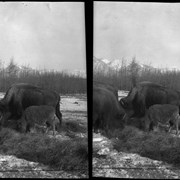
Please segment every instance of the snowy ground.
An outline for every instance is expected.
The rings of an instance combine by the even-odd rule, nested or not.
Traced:
[[[0,92],[0,99],[2,99],[4,97],[5,93],[4,92]]]
[[[60,104],[61,108],[60,106],[61,111],[80,111],[87,112],[87,99],[85,95],[84,94],[80,95],[79,94],[77,95],[65,96],[61,96],[61,103],[63,104]]]
[[[113,149],[113,146],[111,140],[105,137],[100,134],[93,133],[93,177],[109,177],[122,178],[155,179],[179,179],[180,177],[180,169],[176,168],[169,164],[160,161],[149,159],[151,158],[141,157],[140,155],[133,153],[119,152]]]
[[[75,121],[76,122],[83,128],[83,127],[87,128],[87,99],[86,95],[83,94],[81,95],[78,94],[76,95],[61,96],[61,102],[60,107],[62,115],[62,118],[64,123],[73,122]],[[76,136],[81,137],[87,137],[87,132],[85,133],[76,134]],[[61,135],[63,133],[62,131]]]
[[[123,91],[119,90],[118,93],[118,97],[119,101],[122,97],[128,96],[127,95],[129,91]]]

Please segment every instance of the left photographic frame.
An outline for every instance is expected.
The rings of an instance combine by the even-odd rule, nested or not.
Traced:
[[[9,165],[4,173],[2,172],[0,177],[5,178],[9,177],[20,178],[89,178],[88,160],[88,134],[87,111],[87,84],[86,61],[85,14],[85,2],[0,2],[0,40],[1,38],[0,47],[0,110],[0,137],[5,137],[1,145],[1,156]],[[6,151],[6,155],[2,154]]]

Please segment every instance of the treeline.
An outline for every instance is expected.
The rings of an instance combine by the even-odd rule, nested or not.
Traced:
[[[164,69],[153,68],[147,65],[146,65],[142,68],[135,58],[133,58],[129,65],[125,65],[127,63],[122,61],[122,67],[118,69],[113,71],[111,70],[107,73],[106,74],[102,71],[95,71],[93,76],[93,80],[96,81],[110,84],[122,90],[130,90],[131,86],[135,84],[142,81],[149,81],[161,84],[161,85],[172,88],[178,90],[180,90],[180,71]]]
[[[86,78],[84,78],[79,75],[71,75],[67,73],[63,72],[54,71],[40,70],[33,69],[28,66],[21,66],[21,68],[17,66],[13,59],[12,58],[9,64],[6,68],[1,64],[0,65],[0,90],[1,92],[5,92],[12,84],[17,83],[28,83],[45,88],[54,90],[62,94],[85,93],[87,92],[86,87]]]

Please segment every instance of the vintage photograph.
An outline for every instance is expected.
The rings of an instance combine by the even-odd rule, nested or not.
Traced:
[[[180,178],[180,138],[179,134],[180,124],[180,54],[180,3],[124,2],[100,2],[94,1],[94,7],[93,68],[93,159],[92,177],[110,177],[121,178],[168,179]]]
[[[88,166],[87,111],[86,62],[85,27],[84,2],[0,2],[0,172],[0,178],[88,178],[89,171]]]

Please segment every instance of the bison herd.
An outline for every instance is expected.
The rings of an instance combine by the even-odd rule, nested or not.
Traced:
[[[100,131],[106,131],[120,128],[121,129],[128,125],[133,125],[146,131],[150,131],[160,127],[165,127],[170,132],[173,127],[176,127],[176,132],[178,135],[180,118],[179,114],[180,102],[180,92],[151,82],[142,82],[132,87],[127,96],[118,101],[118,89],[112,86],[101,83],[93,82],[93,129],[95,132]],[[23,133],[30,132],[32,128],[36,127],[45,126],[46,128],[46,133],[52,127],[54,136],[55,130],[59,130],[62,122],[62,115],[60,111],[60,95],[54,91],[23,83],[19,83],[11,86],[7,91],[3,99],[0,100],[0,125],[6,127],[9,121],[14,122],[16,128],[15,129]]]
[[[31,131],[31,129],[35,127],[36,126],[45,126],[46,128],[46,132],[48,131],[51,126],[53,129],[53,136],[56,128],[58,131],[60,127],[62,122],[62,115],[60,111],[60,98],[59,94],[54,91],[45,89],[35,86],[28,84],[23,83],[19,83],[11,86],[7,91],[3,99],[0,100],[0,123],[1,127],[5,126],[6,128],[9,121],[13,122],[15,125],[15,129],[21,132],[25,133]]]
[[[141,82],[132,87],[127,96],[118,101],[118,93],[117,89],[112,86],[100,83],[94,82],[93,85],[93,129],[95,132],[100,131],[107,131],[111,129],[121,128],[121,129],[125,127],[125,125],[132,125],[137,127],[145,131],[149,131],[161,128],[165,128],[169,133],[174,126],[176,129],[176,134],[178,134],[180,118],[179,112],[180,104],[180,92],[163,86],[155,83],[144,81],[146,82]]]

